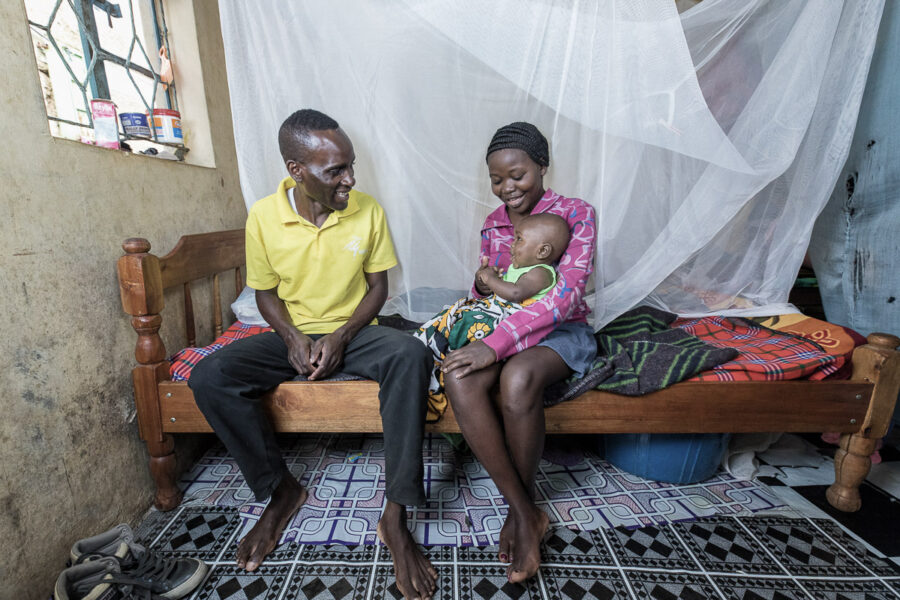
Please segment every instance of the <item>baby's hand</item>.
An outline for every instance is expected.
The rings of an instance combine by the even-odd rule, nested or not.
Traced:
[[[496,276],[499,272],[499,268],[495,266],[488,266],[488,257],[482,257],[481,262],[481,266],[475,274],[475,285],[479,292],[486,295],[492,292],[488,286],[489,277]]]
[[[493,266],[495,267],[487,267],[480,269],[476,275],[477,279],[484,285],[488,285],[490,281],[495,280],[499,278],[499,267]]]

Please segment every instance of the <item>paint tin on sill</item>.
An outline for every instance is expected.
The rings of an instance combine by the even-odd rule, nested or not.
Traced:
[[[121,113],[119,117],[121,121],[124,133],[130,136],[147,137],[151,137],[151,133],[147,117],[144,113],[129,112],[127,113]]]
[[[111,100],[105,99],[92,99],[90,102],[91,113],[93,122],[94,142],[96,146],[119,149],[118,124],[115,105]]]
[[[162,142],[176,144],[183,144],[183,136],[180,119],[180,112],[169,109],[155,109],[151,114],[157,141]]]

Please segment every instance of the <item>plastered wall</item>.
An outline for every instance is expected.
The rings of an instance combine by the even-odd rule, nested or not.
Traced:
[[[241,227],[247,214],[240,194],[217,4],[203,0],[192,3],[200,72],[183,72],[180,77],[202,82],[208,113],[215,168],[185,165],[50,138],[24,8],[19,0],[0,2],[0,131],[4,139],[0,150],[0,275],[0,323],[0,368],[3,413],[0,424],[0,598],[47,599],[73,540],[97,533],[121,521],[137,523],[150,505],[152,490],[145,448],[138,438],[130,379],[135,335],[119,302],[115,266],[124,237],[138,236],[150,239],[155,251],[168,251],[182,234]],[[168,342],[177,325],[169,321],[164,328]],[[199,334],[209,332],[204,318]],[[170,306],[179,299],[166,297]]]
[[[878,331],[900,335],[900,71],[896,68],[900,57],[900,3],[886,2],[849,156],[829,202],[817,220],[810,245],[810,253],[818,279],[826,315],[829,321],[850,327],[865,335]]]

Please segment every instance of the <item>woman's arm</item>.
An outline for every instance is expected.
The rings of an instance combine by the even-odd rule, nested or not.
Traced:
[[[493,332],[482,341],[493,350],[498,360],[502,360],[515,353],[535,345],[557,326],[570,318],[583,299],[588,278],[592,271],[596,236],[596,222],[594,209],[582,200],[569,200],[565,215],[570,227],[570,242],[558,266],[558,280],[556,286],[541,300],[516,312],[498,324]]]
[[[490,289],[482,283],[480,275],[487,270],[491,270],[496,273],[496,268],[489,265],[490,257],[490,239],[486,234],[484,230],[481,231],[481,244],[479,258],[480,267],[476,273],[473,286],[471,290],[472,296],[478,298],[485,297],[491,293]]]

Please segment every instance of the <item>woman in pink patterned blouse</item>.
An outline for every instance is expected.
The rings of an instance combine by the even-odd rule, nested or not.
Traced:
[[[489,336],[450,353],[443,364],[445,390],[466,440],[509,503],[508,515],[500,534],[499,560],[511,563],[506,575],[515,583],[534,576],[540,564],[540,542],[548,526],[548,516],[534,504],[534,483],[545,435],[543,389],[574,374],[583,376],[596,356],[596,343],[586,318],[590,311],[584,300],[586,282],[593,269],[596,225],[594,209],[583,200],[565,197],[543,187],[543,177],[549,165],[549,149],[545,137],[529,123],[513,123],[496,131],[486,155],[493,192],[503,204],[488,216],[481,231],[481,268],[503,272],[510,264],[509,250],[515,225],[527,215],[548,212],[564,217],[570,227],[570,242],[557,267],[558,283],[543,299],[503,320]],[[491,292],[480,285],[477,272],[472,294],[483,297]],[[499,380],[500,396],[496,406],[490,393]]]

